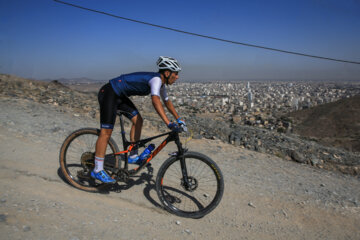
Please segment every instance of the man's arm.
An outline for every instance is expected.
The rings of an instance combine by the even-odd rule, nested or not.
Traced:
[[[174,107],[171,101],[170,100],[169,98],[167,101],[164,101],[165,105],[169,111],[175,118],[176,120],[179,119],[179,116]]]
[[[161,118],[165,123],[168,126],[170,122],[166,115],[163,107],[161,103],[160,98],[159,96],[153,95],[152,97],[151,95],[153,105],[155,109]],[[169,110],[171,112],[166,103],[165,104]],[[175,109],[174,110],[175,112]]]

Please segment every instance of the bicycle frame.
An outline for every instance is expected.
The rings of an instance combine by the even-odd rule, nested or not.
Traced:
[[[183,155],[186,150],[182,147],[179,136],[178,132],[171,131],[163,134],[148,138],[139,140],[134,142],[131,142],[126,139],[126,132],[125,132],[123,119],[121,113],[117,113],[120,119],[121,135],[123,143],[123,147],[124,151],[121,151],[113,154],[117,156],[124,154],[124,159],[125,164],[123,169],[128,170],[128,153],[135,147],[144,147],[146,143],[158,138],[168,135],[168,136],[150,155],[147,160],[141,163],[140,166],[129,171],[130,175],[133,175],[137,173],[147,165],[166,145],[170,142],[174,141],[178,148],[178,152],[177,152],[176,156],[181,158],[181,166],[183,173],[184,179],[187,179],[187,174],[186,167]],[[120,159],[116,158],[115,169],[122,169],[119,166],[119,160]]]

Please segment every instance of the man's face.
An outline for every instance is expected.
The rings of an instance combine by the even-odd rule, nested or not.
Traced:
[[[170,75],[168,82],[169,85],[172,85],[179,77],[178,72],[171,72]]]

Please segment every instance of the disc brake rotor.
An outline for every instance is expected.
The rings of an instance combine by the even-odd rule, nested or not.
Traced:
[[[188,184],[185,183],[184,179],[181,180],[181,184],[184,188],[185,190],[189,191],[193,192],[192,191],[196,190],[198,186],[198,182],[196,178],[189,176],[188,175],[187,181],[188,179]]]

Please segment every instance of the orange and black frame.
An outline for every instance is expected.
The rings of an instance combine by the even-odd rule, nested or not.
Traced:
[[[117,174],[115,174],[116,180],[121,181],[126,181],[128,177],[132,176],[136,174],[146,166],[159,152],[169,143],[174,141],[177,146],[178,151],[172,154],[179,158],[180,158],[181,168],[183,176],[185,188],[188,184],[187,181],[188,177],[187,175],[186,164],[183,155],[188,150],[183,148],[180,140],[178,132],[172,131],[152,137],[133,142],[128,141],[126,137],[126,133],[124,127],[124,122],[121,110],[117,114],[120,120],[121,134],[123,145],[124,150],[119,152],[107,155],[105,159],[108,158],[113,158],[113,155],[115,155],[115,164],[113,169],[110,169]],[[128,158],[128,154],[132,149],[137,148],[145,147],[147,143],[155,139],[159,138],[164,136],[167,136],[159,146],[150,154],[148,158],[141,163],[138,167],[129,170]],[[119,162],[119,157],[125,162],[123,168]]]

